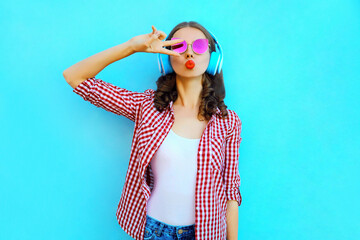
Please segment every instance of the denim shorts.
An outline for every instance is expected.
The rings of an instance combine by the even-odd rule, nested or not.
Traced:
[[[148,215],[146,215],[146,223],[145,227],[144,240],[195,240],[195,224],[191,225],[178,226],[170,225],[167,224],[153,218]]]

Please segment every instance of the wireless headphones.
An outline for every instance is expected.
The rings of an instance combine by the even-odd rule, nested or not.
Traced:
[[[206,72],[214,76],[216,73],[220,73],[222,68],[223,58],[223,54],[222,49],[220,45],[215,36],[209,31],[208,31],[212,37],[215,43],[215,51],[211,52],[209,64],[207,69]],[[171,55],[158,53],[158,62],[160,73],[164,76],[167,74],[174,72],[170,62],[170,56]]]

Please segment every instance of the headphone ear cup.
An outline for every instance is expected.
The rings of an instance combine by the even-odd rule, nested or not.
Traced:
[[[210,56],[210,59],[208,67],[206,71],[208,73],[214,76],[218,70],[220,58],[220,54],[217,52],[212,52]]]

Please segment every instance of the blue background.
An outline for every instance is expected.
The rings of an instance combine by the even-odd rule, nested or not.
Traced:
[[[54,2],[46,1],[8,1],[0,3],[1,51],[0,132],[0,239],[131,239],[118,225],[115,214],[125,179],[129,159],[134,123],[126,118],[95,107],[74,93],[63,77],[62,72],[72,65],[94,54],[124,42],[134,36],[151,32],[151,24],[168,34],[175,25],[183,21],[197,21],[215,34],[222,46],[224,54],[223,68],[226,91],[225,105],[237,112],[242,121],[242,142],[240,148],[240,165],[242,204],[239,208],[239,239],[253,240],[258,239],[282,240],[303,239],[360,239],[359,165],[360,15],[360,2],[354,0],[332,1],[220,1],[184,1],[180,3],[171,1],[71,1]],[[133,91],[143,91],[149,88],[156,89],[155,82],[160,75],[155,54],[137,53],[108,66],[95,77]]]

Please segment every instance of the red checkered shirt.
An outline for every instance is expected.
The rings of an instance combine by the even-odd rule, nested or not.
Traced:
[[[116,213],[117,221],[124,231],[136,240],[143,240],[146,221],[146,205],[154,186],[153,175],[149,162],[168,134],[174,122],[173,102],[171,101],[168,107],[163,112],[159,112],[154,106],[154,89],[148,89],[143,92],[130,91],[94,77],[87,79],[77,86],[73,91],[94,105],[116,114],[124,116],[135,123],[128,169],[125,182]],[[195,240],[226,240],[226,212],[228,200],[236,200],[239,207],[242,200],[240,192],[240,177],[238,169],[241,125],[241,121],[236,113],[228,108],[229,119],[220,119],[220,111],[218,107],[215,115],[213,114],[203,133],[198,147],[196,187],[195,196]]]

